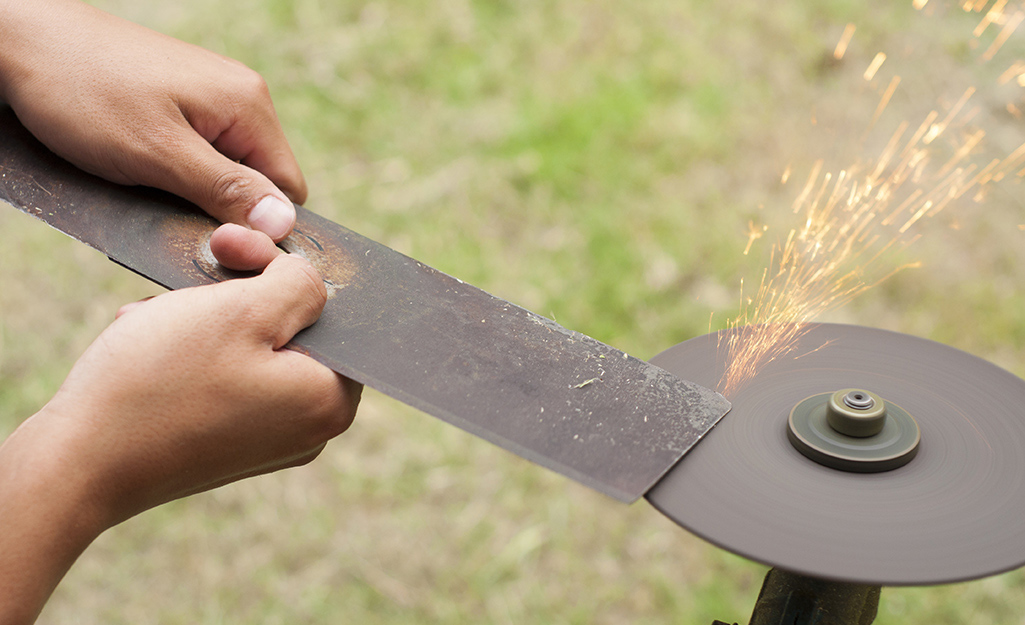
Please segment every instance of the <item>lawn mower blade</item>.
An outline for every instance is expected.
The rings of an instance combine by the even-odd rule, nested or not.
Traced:
[[[319,322],[297,335],[289,345],[340,373],[626,503],[638,499],[729,411],[729,403],[720,395],[455,279],[299,207],[295,231],[283,244],[286,250],[306,256],[323,275],[330,297]],[[116,262],[170,289],[203,285],[243,275],[222,268],[210,254],[208,240],[217,223],[186,201],[152,189],[114,185],[81,171],[48,151],[22,127],[10,109],[0,109],[0,199],[106,254]]]

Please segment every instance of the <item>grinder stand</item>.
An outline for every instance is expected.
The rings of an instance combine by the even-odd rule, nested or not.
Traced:
[[[831,582],[808,577],[773,568],[767,574],[760,592],[749,625],[870,625],[876,617],[880,595],[881,587],[840,582]],[[730,625],[717,620],[712,625]]]

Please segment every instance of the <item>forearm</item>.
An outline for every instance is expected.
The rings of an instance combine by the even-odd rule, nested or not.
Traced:
[[[34,417],[28,420],[0,446],[0,590],[0,623],[15,625],[33,622],[58,583],[80,554],[103,530],[106,524],[92,491],[87,472],[73,466],[60,432],[56,432],[48,425],[54,420]]]

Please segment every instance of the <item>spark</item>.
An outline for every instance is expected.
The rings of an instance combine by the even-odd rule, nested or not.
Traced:
[[[848,23],[835,48],[833,55],[836,60],[842,59],[845,54],[851,40],[856,29],[855,25],[852,23]]]
[[[803,185],[796,189],[792,209],[797,221],[769,247],[768,261],[752,294],[745,292],[745,282],[741,279],[738,312],[719,336],[727,367],[717,387],[728,398],[766,365],[779,359],[800,357],[798,342],[813,320],[899,273],[922,265],[917,262],[894,263],[900,253],[920,238],[923,222],[936,217],[962,197],[979,203],[987,197],[990,185],[1013,175],[1025,179],[1025,143],[1002,158],[982,159],[985,132],[972,126],[983,105],[970,106],[976,89],[968,87],[954,103],[943,103],[915,124],[909,120],[898,123],[886,143],[873,158],[862,159],[842,169],[830,169],[822,159],[814,162]],[[977,39],[987,32],[997,32],[979,59],[989,62],[1025,21],[1025,0],[962,0],[961,9],[982,15],[972,34]],[[867,129],[875,129],[900,86],[902,77],[894,75],[882,92]],[[1014,82],[1025,88],[1025,59],[1011,63],[998,79],[999,85]],[[748,256],[770,229],[750,221],[744,254]],[[844,58],[856,28],[848,23],[833,53],[836,59]],[[872,83],[888,57],[880,51],[865,71],[864,79]],[[1016,118],[1025,116],[1017,104],[1007,103],[1007,111]],[[794,173],[788,164],[780,181],[785,185]],[[922,10],[929,0],[913,0],[914,9]],[[950,218],[950,229],[962,228],[960,220]],[[1025,232],[1025,222],[1016,227]]]
[[[756,226],[753,221],[748,221],[748,241],[743,253],[745,256],[748,255],[752,246],[756,240],[761,238],[768,229],[768,225],[763,225],[760,227]]]
[[[1013,63],[1009,68],[1002,73],[998,79],[998,84],[1006,84],[1013,79],[1022,86],[1023,76],[1025,76],[1025,62],[1018,60]]]
[[[980,12],[985,6],[988,2],[988,0],[965,0],[962,6],[965,12]]]
[[[972,35],[979,38],[990,25],[999,22],[1002,16],[1003,9],[1006,5],[1006,0],[997,0],[976,27]],[[981,3],[981,5],[977,4],[976,12],[980,12],[986,3]]]
[[[896,253],[907,248],[921,235],[915,230],[922,221],[938,215],[955,200],[1025,165],[1025,144],[1003,159],[993,159],[982,168],[972,160],[984,135],[983,131],[965,132],[961,123],[973,91],[969,90],[943,114],[932,110],[917,126],[900,122],[877,157],[831,172],[820,159],[813,166],[792,207],[801,222],[773,246],[754,295],[746,296],[741,282],[740,312],[726,324],[731,331],[720,334],[720,350],[724,350],[729,364],[719,384],[720,392],[729,397],[766,364],[795,354],[797,343],[813,320],[902,271],[918,267],[920,263],[892,264]],[[768,229],[756,227],[750,222],[746,255]]]
[[[887,58],[884,52],[878,52],[869,66],[865,71],[863,76],[866,81],[871,81]]]
[[[882,115],[885,109],[897,88],[900,82],[900,76],[894,76],[880,100],[869,127],[874,127],[876,123]]]
[[[991,60],[997,52],[1010,37],[1021,23],[1025,17],[1025,13],[1018,11],[1010,17],[987,51],[981,56],[985,60]]]
[[[961,5],[965,12],[982,13],[985,9],[985,13],[972,33],[974,37],[979,38],[992,26],[996,26],[1000,29],[988,48],[982,55],[982,59],[987,61],[992,59],[1008,40],[1025,18],[1025,11],[1021,5],[1008,9],[1006,0],[997,0],[986,10],[989,0],[967,0]]]

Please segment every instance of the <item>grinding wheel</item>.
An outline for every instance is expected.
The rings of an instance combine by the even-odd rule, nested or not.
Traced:
[[[733,410],[645,496],[657,509],[688,530],[729,551],[760,562],[813,577],[874,585],[925,585],[970,580],[1025,565],[1025,381],[988,362],[942,344],[892,332],[852,326],[813,324],[799,342],[795,357],[769,363],[729,398]],[[866,389],[905,409],[920,426],[921,438],[915,457],[897,469],[860,474],[825,466],[801,454],[788,439],[788,418],[795,406],[810,396],[851,388]],[[715,389],[725,367],[717,333],[686,341],[658,355],[652,362],[683,378]]]

